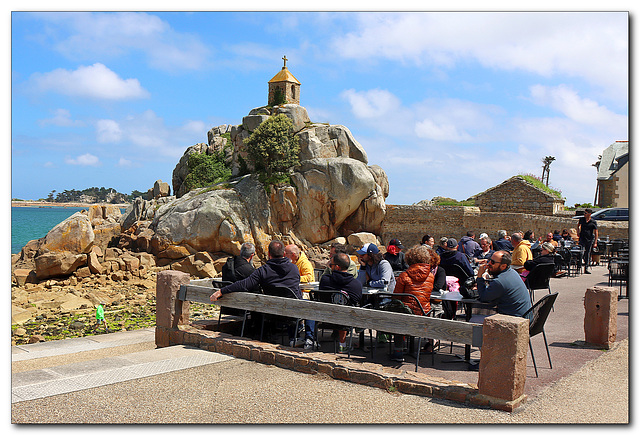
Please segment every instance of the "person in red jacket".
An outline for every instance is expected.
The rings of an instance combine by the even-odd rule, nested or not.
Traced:
[[[408,293],[414,295],[418,300],[423,309],[421,309],[413,298],[402,298],[402,302],[410,308],[416,316],[427,312],[431,309],[430,298],[434,282],[434,274],[431,273],[431,250],[427,247],[423,245],[411,248],[407,253],[405,258],[409,268],[398,277],[395,286],[394,293]],[[404,361],[402,354],[402,350],[404,346],[404,336],[398,335],[394,335],[394,348],[391,359],[397,361]]]

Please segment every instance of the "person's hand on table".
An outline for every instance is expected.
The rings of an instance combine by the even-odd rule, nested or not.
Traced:
[[[213,293],[210,297],[210,301],[213,302],[217,301],[222,295],[221,290],[217,290],[217,291]]]

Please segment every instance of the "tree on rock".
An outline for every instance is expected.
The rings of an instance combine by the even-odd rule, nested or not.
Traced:
[[[189,172],[184,182],[188,191],[198,188],[207,186],[216,183],[228,180],[231,175],[231,170],[226,163],[223,152],[218,152],[211,155],[194,153],[189,156],[188,163]]]
[[[279,114],[266,120],[256,128],[249,138],[245,140],[249,160],[253,165],[260,180],[263,184],[275,184],[289,181],[289,170],[299,164],[299,158],[300,148],[298,142],[298,137],[294,134],[292,121],[285,114]]]

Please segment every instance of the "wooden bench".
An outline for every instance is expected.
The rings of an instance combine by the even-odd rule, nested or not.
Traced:
[[[301,299],[293,299],[243,292],[229,293],[212,303],[209,298],[214,291],[209,280],[194,280],[188,285],[181,285],[177,296],[178,300],[217,305],[223,307],[233,308],[295,318],[318,321],[386,332],[458,343],[478,347],[482,346],[482,325],[436,318],[324,303]]]

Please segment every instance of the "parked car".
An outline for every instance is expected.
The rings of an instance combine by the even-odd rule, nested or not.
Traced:
[[[628,208],[604,208],[606,209],[601,209],[593,213],[591,216],[592,219],[598,221],[598,220],[611,221],[628,221],[629,217]],[[578,219],[583,216],[573,216],[572,219]]]

